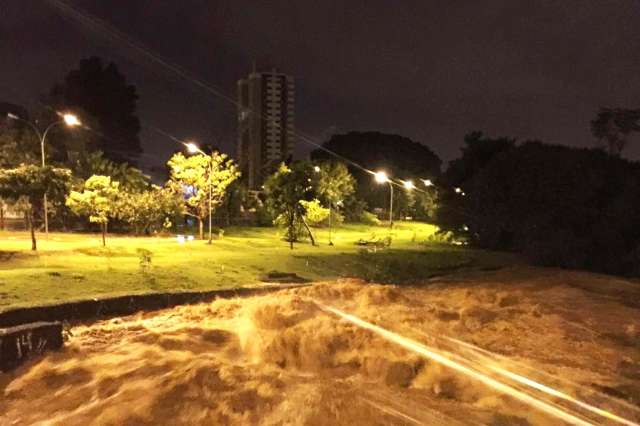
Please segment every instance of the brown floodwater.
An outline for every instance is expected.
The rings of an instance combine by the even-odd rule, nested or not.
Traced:
[[[634,283],[594,275],[531,268],[429,282],[427,286],[407,288],[369,284],[353,280],[323,283],[249,298],[224,300],[72,326],[65,349],[33,360],[10,374],[0,375],[0,424],[116,425],[153,424],[254,424],[277,425],[433,424],[555,425],[580,419],[588,424],[632,424],[640,422],[640,310],[628,301],[639,291]],[[545,409],[546,405],[570,416],[564,419]],[[364,326],[357,321],[382,327],[386,332]],[[338,313],[353,315],[354,321]]]

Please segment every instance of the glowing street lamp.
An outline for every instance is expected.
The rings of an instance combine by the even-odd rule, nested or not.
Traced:
[[[25,123],[32,129],[40,141],[41,149],[41,164],[43,168],[46,166],[45,155],[45,146],[46,138],[50,130],[55,126],[59,124],[65,124],[69,127],[74,127],[81,126],[82,124],[76,115],[70,113],[58,114],[62,119],[52,122],[42,133],[37,125],[12,113],[7,113],[7,118]],[[45,191],[43,199],[44,217],[45,233],[48,239],[48,216],[47,195]]]
[[[320,167],[316,165],[315,167],[314,165],[314,170],[317,174],[318,173],[321,171]]]
[[[67,126],[72,127],[80,126],[82,124],[81,123],[76,115],[68,113],[64,113],[66,114],[63,114],[63,120]]]
[[[388,183],[390,190],[390,198],[389,219],[389,227],[392,228],[393,224],[393,185],[387,175],[385,171],[379,171],[375,172],[374,176],[377,183],[380,184]]]
[[[197,153],[201,153],[204,154],[195,143],[191,142],[189,142],[184,144],[186,147],[188,152],[193,154]]]
[[[434,186],[433,182],[429,179],[424,179],[423,182],[426,187],[429,187]]]
[[[212,244],[212,181],[211,183],[213,168],[213,152],[209,159],[209,174],[208,178],[209,196],[209,204],[208,208],[209,212],[208,223],[208,244]],[[194,154],[199,153],[203,155],[207,155],[193,142],[188,142],[184,144],[188,152]]]
[[[404,181],[403,184],[404,188],[408,191],[410,191],[416,188],[412,180],[406,180],[408,181]]]
[[[385,183],[389,181],[387,174],[383,171],[379,171],[374,174],[376,182],[379,183]]]
[[[454,190],[456,193],[460,194],[462,193],[462,189],[459,187],[455,187]]]

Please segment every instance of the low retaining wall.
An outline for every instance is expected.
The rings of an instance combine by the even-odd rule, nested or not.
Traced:
[[[262,294],[286,288],[298,287],[300,285],[284,285],[253,288],[243,288],[197,292],[163,293],[125,296],[97,299],[34,307],[15,308],[0,313],[0,328],[9,327],[36,322],[49,322],[92,319],[96,318],[126,315],[145,310],[157,310],[184,304],[192,304],[209,301],[219,298],[227,298],[248,296]]]
[[[59,349],[63,345],[62,324],[59,322],[50,323],[44,322],[38,322],[4,329],[0,329],[0,371],[8,371],[16,367],[31,356],[38,355],[46,351]]]
[[[126,315],[142,311],[158,310],[184,304],[192,304],[210,301],[219,298],[228,298],[258,295],[282,289],[304,286],[304,284],[245,288],[199,292],[165,293],[126,296],[89,300],[44,306],[11,309],[0,313],[0,371],[7,371],[18,366],[30,356],[40,354],[48,350],[59,349],[63,344],[63,321],[84,320]]]

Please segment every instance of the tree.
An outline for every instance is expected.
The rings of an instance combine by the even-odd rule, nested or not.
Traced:
[[[15,126],[8,126],[5,128],[0,128],[0,167],[7,168],[11,168],[16,167],[21,164],[40,164],[40,145],[38,140],[30,129],[17,125]]]
[[[136,234],[149,233],[160,228],[170,222],[173,217],[182,212],[183,205],[181,200],[173,191],[154,185],[150,189],[142,192],[121,192],[118,201],[117,213],[119,218],[131,226]]]
[[[478,130],[465,135],[464,140],[464,145],[462,149],[462,155],[458,158],[450,162],[445,174],[445,178],[449,186],[462,186],[489,162],[493,157],[502,152],[507,151],[515,147],[515,139],[505,137],[493,138],[488,137]]]
[[[151,185],[149,176],[145,175],[140,169],[132,166],[125,162],[117,163],[104,156],[101,151],[97,151],[88,153],[80,158],[76,166],[76,171],[79,177],[86,179],[93,175],[98,175],[109,176],[115,181],[119,183],[122,190],[129,192],[141,192],[149,189]]]
[[[286,238],[289,242],[291,250],[299,234],[298,230],[301,226],[305,228],[310,238],[312,245],[316,245],[314,238],[305,219],[306,209],[302,201],[311,201],[317,196],[318,176],[310,162],[297,162],[288,167],[283,163],[273,175],[269,176],[264,185],[264,189],[267,206],[277,221],[285,226],[287,230]]]
[[[83,111],[95,119],[97,124],[97,132],[101,135],[96,142],[97,148],[103,151],[108,158],[119,162],[131,156],[142,152],[139,136],[141,125],[136,111],[138,97],[135,86],[128,84],[116,65],[111,62],[105,66],[99,57],[90,57],[80,61],[79,66],[67,74],[63,82],[56,85],[52,88],[50,95],[52,104],[59,110],[69,109]],[[84,123],[91,120],[83,116]]]
[[[186,157],[181,153],[174,154],[168,162],[170,173],[170,179],[167,186],[175,193],[180,195],[184,198],[185,214],[197,218],[199,225],[199,233],[200,239],[204,239],[204,221],[209,213],[209,207],[213,211],[223,202],[228,186],[240,176],[237,166],[227,155],[214,151],[209,155],[199,154]],[[211,194],[211,206],[209,203]]]
[[[610,155],[615,155],[619,156],[628,143],[628,137],[631,132],[640,132],[640,109],[605,108],[601,108],[596,118],[591,121],[591,129],[592,133],[602,144],[606,146]]]
[[[438,207],[435,213],[436,221],[442,230],[460,233],[464,229],[469,219],[466,208],[468,198],[453,190],[453,188],[466,189],[477,175],[495,158],[505,155],[516,148],[516,143],[515,139],[504,137],[491,138],[479,131],[475,131],[465,135],[461,156],[451,161],[444,175],[444,185],[440,185],[448,190],[436,190],[430,188],[438,202]]]
[[[100,224],[102,235],[102,245],[106,246],[106,236],[109,219],[117,216],[117,200],[119,188],[119,183],[114,181],[109,176],[95,175],[89,178],[84,184],[83,192],[71,191],[67,199],[66,204],[75,214],[87,217],[91,223],[96,223]]]
[[[323,149],[319,149],[312,152],[311,156],[313,160],[328,160],[336,158],[328,150],[360,165],[369,170],[385,170],[388,175],[397,179],[420,178],[427,178],[434,179],[440,175],[441,159],[428,147],[403,136],[373,132],[351,132],[346,134],[332,136],[330,140],[323,144]],[[370,208],[387,208],[389,203],[388,197],[373,180],[370,174],[355,166],[349,164],[348,169],[357,181],[356,197],[365,201]]]
[[[356,181],[349,171],[347,167],[344,163],[336,161],[323,161],[318,164],[319,172],[318,187],[317,189],[320,200],[326,205],[335,207],[338,202],[342,201],[353,194],[355,190]]]
[[[23,164],[15,168],[9,169],[0,169],[0,196],[11,201],[16,202],[25,201],[27,221],[31,236],[32,244],[32,250],[37,250],[37,244],[35,236],[34,219],[34,206],[41,202],[45,192],[53,199],[66,194],[71,176],[70,170],[62,168],[55,168],[50,166],[44,167],[27,164]]]

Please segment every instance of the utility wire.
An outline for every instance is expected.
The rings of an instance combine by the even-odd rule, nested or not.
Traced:
[[[98,18],[63,0],[47,0],[49,4],[59,11],[63,16],[69,18],[109,39],[121,42],[137,53],[152,61],[209,93],[222,99],[242,110],[246,110],[255,115],[256,112],[240,104],[234,97],[227,94],[221,89],[196,76],[180,66],[164,58],[141,43],[102,19]],[[371,175],[375,175],[375,172],[327,148],[310,137],[298,131],[294,131],[294,135],[301,141],[317,148]],[[160,129],[148,126],[175,141],[180,143],[184,142]],[[393,185],[404,188],[404,184],[390,177],[388,182]],[[271,121],[269,117],[264,114],[260,114],[260,118],[267,121]],[[429,192],[416,187],[412,189],[426,194]],[[283,126],[275,122],[271,123],[283,131]]]

